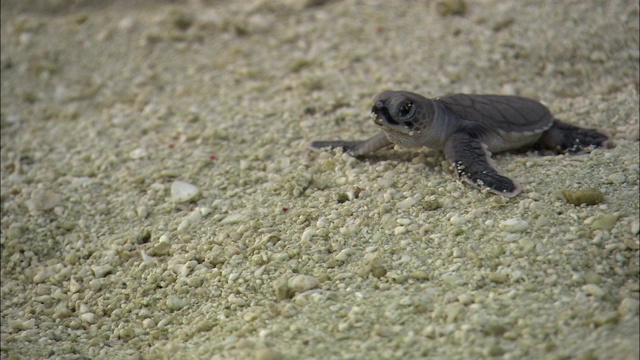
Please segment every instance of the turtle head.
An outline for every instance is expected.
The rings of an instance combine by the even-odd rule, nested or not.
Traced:
[[[418,134],[428,126],[433,113],[433,105],[429,100],[418,94],[404,91],[383,91],[374,98],[371,113],[371,118],[377,125],[382,127],[387,131],[392,130],[411,136]]]

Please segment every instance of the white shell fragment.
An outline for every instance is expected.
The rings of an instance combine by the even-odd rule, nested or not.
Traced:
[[[174,202],[179,203],[191,201],[197,197],[199,193],[199,188],[189,183],[177,180],[172,183],[171,188],[171,200]]]
[[[313,289],[319,286],[319,281],[315,277],[307,275],[294,275],[288,282],[288,287],[295,292],[298,293]]]
[[[527,221],[521,219],[517,219],[513,218],[515,219],[511,219],[504,221],[499,225],[501,230],[511,233],[518,233],[525,232],[529,227],[529,225]]]

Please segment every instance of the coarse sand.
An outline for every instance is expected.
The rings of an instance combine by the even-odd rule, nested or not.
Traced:
[[[155,1],[3,0],[1,7],[1,359],[421,359],[639,359],[639,4],[628,0],[432,0],[345,0]],[[377,133],[367,114],[374,94],[387,89],[409,90],[431,97],[459,92],[521,95],[541,100],[558,118],[576,125],[601,129],[611,136],[611,147],[576,155],[523,152],[499,154],[494,159],[504,173],[520,182],[524,191],[512,200],[482,192],[455,180],[441,154],[429,149],[386,149],[359,160],[338,152],[314,152],[307,146],[311,140],[364,139]],[[572,205],[562,193],[600,191],[605,197],[593,205]]]

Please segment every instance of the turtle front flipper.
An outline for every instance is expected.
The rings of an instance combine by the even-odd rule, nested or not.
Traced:
[[[478,139],[469,134],[461,132],[452,135],[447,141],[444,148],[444,152],[447,159],[453,166],[458,177],[479,188],[487,188],[492,192],[507,197],[512,197],[517,195],[521,190],[519,185],[514,181],[504,176],[500,175],[495,167],[491,158],[491,153],[487,150],[487,146]]]
[[[379,150],[392,144],[387,138],[385,134],[382,132],[366,140],[360,141],[344,141],[340,140],[334,141],[314,141],[309,145],[315,149],[321,149],[325,148],[334,149],[339,148],[348,153],[354,156],[359,156]]]

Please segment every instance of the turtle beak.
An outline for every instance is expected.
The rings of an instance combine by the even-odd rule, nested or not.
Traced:
[[[391,116],[389,111],[382,101],[377,101],[374,105],[371,110],[371,118],[375,124],[379,126],[392,125],[398,125],[398,122],[394,120]]]

